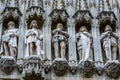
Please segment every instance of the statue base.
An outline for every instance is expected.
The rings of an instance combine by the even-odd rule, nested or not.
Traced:
[[[69,67],[67,60],[62,58],[56,58],[53,62],[52,66],[56,75],[61,76],[65,75]]]

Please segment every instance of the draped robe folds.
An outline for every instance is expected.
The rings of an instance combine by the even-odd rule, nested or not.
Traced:
[[[87,32],[82,32],[77,34],[78,36],[79,34],[79,38],[77,42],[77,48],[78,50],[82,50],[81,53],[78,53],[81,55],[80,60],[85,60],[83,61],[88,60],[92,58],[92,53],[91,44],[92,42],[90,37],[92,35]],[[88,34],[89,36],[87,36]]]
[[[3,42],[7,42],[8,43],[8,45],[6,45],[6,46],[8,46],[9,49],[10,49],[10,53],[9,50],[6,49],[4,49],[7,50],[7,51],[4,52],[9,52],[10,55],[12,55],[14,57],[13,55],[17,55],[17,53],[13,54],[14,52],[18,52],[16,50],[17,49],[17,41],[18,39],[17,39],[17,36],[18,36],[18,29],[14,28],[14,29],[10,29],[5,31],[4,35],[2,36],[2,40]],[[5,46],[5,45],[4,46]],[[6,54],[6,53],[5,53]]]
[[[41,49],[40,47],[42,46],[42,41],[41,41],[37,38],[42,38],[44,36],[41,35],[39,30],[35,29],[31,29],[27,31],[26,34],[25,38],[25,42],[27,45],[26,56],[30,56],[29,51],[30,49],[29,44],[33,42],[35,43],[37,55],[40,55]],[[38,52],[38,50],[39,50],[39,51]],[[43,55],[43,52],[42,53]]]

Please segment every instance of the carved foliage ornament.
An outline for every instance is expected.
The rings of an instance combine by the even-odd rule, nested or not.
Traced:
[[[42,70],[43,66],[43,63],[40,58],[41,57],[37,56],[31,55],[33,56],[28,56],[30,57],[26,58],[24,65],[24,68],[22,74],[22,78],[25,80],[35,80],[33,79],[40,80],[44,80],[43,75],[42,77],[42,72],[43,68]]]
[[[76,60],[75,62],[75,60],[71,60],[70,62],[69,60],[69,69],[72,75],[73,73],[73,75],[76,74],[77,70]]]
[[[51,70],[51,61],[47,59],[43,60],[44,62],[44,70],[45,74],[48,74]]]
[[[106,73],[108,77],[116,79],[117,78],[120,76],[120,63],[116,62],[107,62],[104,67],[105,71],[105,73]]]
[[[55,59],[52,65],[55,73],[56,75],[61,76],[65,75],[69,67],[69,66],[66,60],[64,59]]]
[[[0,67],[6,74],[10,74],[17,66],[17,63],[16,63],[14,58],[10,56],[3,56],[2,58],[1,56],[0,63]]]
[[[95,72],[96,68],[93,62],[91,61],[86,60],[88,61],[80,61],[79,66],[78,64],[78,68],[80,72],[82,75],[82,76],[86,77],[90,78],[88,77],[92,77]]]

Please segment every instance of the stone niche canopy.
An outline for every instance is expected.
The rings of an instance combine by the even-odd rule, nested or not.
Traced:
[[[92,15],[89,10],[79,10],[74,14],[73,18],[75,18],[76,29],[77,33],[81,25],[82,26],[87,26],[88,30],[91,30],[91,23],[93,18]]]

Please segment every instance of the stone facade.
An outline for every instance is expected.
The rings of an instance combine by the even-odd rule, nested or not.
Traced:
[[[97,80],[112,80],[116,79],[119,80],[120,74],[120,61],[119,63],[120,55],[120,11],[119,13],[120,7],[120,0],[0,0],[0,58],[0,79],[25,80]]]

